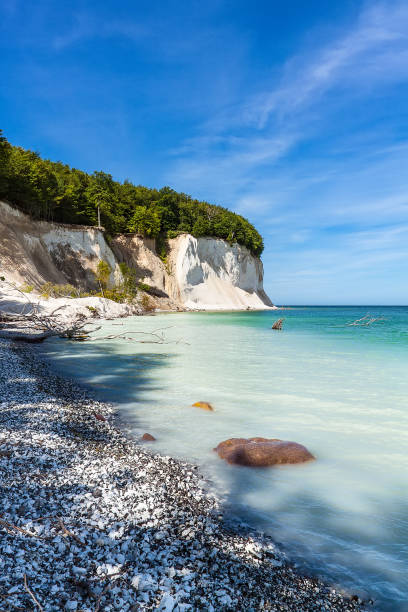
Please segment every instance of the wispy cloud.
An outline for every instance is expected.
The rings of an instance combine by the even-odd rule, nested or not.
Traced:
[[[118,37],[128,39],[134,42],[139,41],[148,35],[151,31],[147,27],[132,20],[125,21],[120,19],[107,21],[102,18],[96,18],[87,12],[79,12],[74,15],[73,24],[53,37],[51,41],[54,48],[59,51],[67,48],[84,41],[95,38],[107,38]]]
[[[363,9],[355,23],[330,31],[331,39],[327,42],[327,34],[317,33],[312,47],[307,39],[298,53],[287,61],[271,87],[266,83],[255,83],[244,100],[237,100],[198,127],[198,135],[171,153],[176,157],[165,177],[175,184],[214,201],[223,202],[251,218],[261,227],[266,239],[266,284],[274,296],[281,291],[288,300],[295,293],[288,290],[287,278],[329,279],[336,275],[340,284],[350,282],[350,274],[356,278],[363,274],[371,278],[374,272],[386,279],[391,261],[397,266],[408,259],[407,223],[408,217],[408,187],[404,178],[408,164],[408,142],[395,142],[401,135],[396,117],[384,117],[384,102],[376,115],[375,99],[383,99],[394,87],[408,87],[408,5],[404,3],[370,3]],[[277,257],[282,273],[273,273]],[[389,223],[402,224],[389,230]]]
[[[408,76],[408,66],[405,60],[408,52],[408,7],[402,3],[394,8],[388,4],[377,4],[363,11],[356,25],[345,35],[339,35],[333,41],[319,49],[306,54],[302,53],[290,60],[285,67],[282,80],[278,87],[269,93],[259,96],[249,106],[247,112],[249,117],[254,117],[260,128],[264,126],[272,113],[277,113],[281,119],[312,104],[331,89],[344,85],[358,84],[358,90],[365,84],[371,85],[383,79],[399,79]]]
[[[392,6],[382,4],[372,5],[361,13],[357,22],[346,35],[342,32],[331,42],[320,47],[306,50],[287,61],[278,84],[268,92],[264,86],[262,93],[250,94],[246,99],[230,108],[222,110],[219,117],[213,117],[201,127],[205,135],[193,141],[195,153],[199,156],[209,153],[209,144],[218,145],[221,140],[229,144],[224,156],[230,156],[235,147],[242,146],[242,139],[235,136],[245,129],[245,146],[254,153],[257,147],[264,149],[265,139],[258,134],[272,131],[274,137],[270,139],[272,148],[274,139],[287,139],[288,130],[292,135],[295,131],[298,137],[290,139],[293,146],[311,133],[307,121],[315,121],[313,114],[325,115],[324,107],[317,106],[325,94],[348,87],[347,97],[367,94],[367,89],[394,81],[399,82],[408,80],[408,6],[404,3]],[[281,153],[287,153],[288,149],[283,147]],[[340,98],[346,95],[340,91]]]

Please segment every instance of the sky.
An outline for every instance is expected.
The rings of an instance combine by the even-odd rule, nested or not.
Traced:
[[[387,1],[315,0],[191,0],[53,1],[0,0],[0,126],[11,143],[41,152],[43,156],[87,171],[104,170],[116,178],[153,187],[168,185],[191,196],[225,206],[247,217],[264,236],[264,287],[275,304],[408,304],[408,2]]]

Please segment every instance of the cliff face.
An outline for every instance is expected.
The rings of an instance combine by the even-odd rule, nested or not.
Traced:
[[[206,310],[219,309],[236,309],[273,307],[273,305],[263,290],[263,266],[261,260],[255,257],[244,247],[237,244],[231,245],[221,239],[209,238],[195,238],[191,235],[185,234],[171,241],[171,248],[169,260],[172,273],[175,281],[173,287],[174,293],[173,297],[181,302],[188,308],[197,308]]]
[[[227,309],[266,308],[273,306],[263,289],[263,264],[244,247],[237,245],[231,246],[223,240],[210,238],[195,238],[187,233],[169,241],[169,250],[166,266],[156,254],[154,240],[134,235],[121,235],[114,238],[108,246],[101,229],[84,226],[74,226],[34,221],[4,202],[0,202],[0,273],[16,283],[28,283],[37,287],[48,281],[60,284],[70,283],[88,290],[96,289],[95,274],[98,261],[102,259],[108,262],[112,270],[110,283],[119,282],[123,279],[118,264],[123,261],[136,270],[138,279],[148,284],[167,296],[160,305],[167,308],[178,307],[209,310]]]
[[[69,283],[90,290],[97,289],[95,273],[99,259],[107,261],[113,270],[110,281],[113,283],[121,280],[121,273],[112,251],[106,242],[102,231],[84,226],[74,226],[34,221],[24,214],[5,203],[0,201],[0,268],[6,277],[20,283],[25,282],[37,288],[46,282],[61,284]]]

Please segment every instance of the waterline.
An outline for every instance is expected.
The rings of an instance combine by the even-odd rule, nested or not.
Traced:
[[[407,485],[408,411],[406,406],[408,353],[408,308],[382,308],[377,311],[388,319],[374,329],[348,328],[345,323],[367,313],[368,308],[307,308],[284,311],[284,332],[271,332],[271,323],[281,314],[275,312],[160,315],[152,318],[136,318],[104,323],[101,334],[116,333],[130,329],[143,331],[170,326],[165,332],[170,344],[140,344],[119,340],[94,342],[84,344],[55,341],[43,346],[64,371],[96,387],[102,396],[117,403],[123,416],[138,433],[151,432],[158,440],[156,450],[200,463],[225,497],[232,512],[259,525],[284,543],[300,562],[336,582],[372,593],[381,603],[381,609],[399,610],[408,596],[408,520]],[[252,470],[224,465],[211,450],[222,439],[233,437],[263,436],[294,440],[306,445],[318,460],[312,464],[268,470]],[[211,414],[190,407],[197,400],[211,401],[217,411]]]

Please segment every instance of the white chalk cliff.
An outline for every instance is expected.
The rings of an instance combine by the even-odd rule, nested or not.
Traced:
[[[186,307],[206,310],[227,309],[240,309],[253,308],[260,309],[273,306],[263,289],[263,266],[261,260],[253,256],[246,247],[237,244],[231,245],[220,239],[202,237],[198,238],[185,234],[172,241],[169,261],[175,280],[175,292],[172,297],[180,302]]]
[[[186,233],[169,241],[169,250],[166,266],[157,255],[154,240],[131,234],[117,236],[108,245],[103,232],[97,228],[35,221],[4,202],[0,202],[0,274],[17,283],[27,283],[39,287],[46,282],[62,284],[69,283],[87,290],[96,289],[95,272],[99,260],[107,261],[112,269],[111,283],[119,282],[123,279],[118,264],[123,261],[136,270],[138,279],[167,295],[157,307],[209,310],[263,309],[274,306],[263,290],[263,268],[261,260],[252,255],[246,248],[237,244],[231,245],[221,239],[209,238],[197,238]]]
[[[4,276],[16,282],[25,283],[38,287],[47,282],[58,284],[70,283],[85,289],[97,289],[95,274],[98,263],[101,259],[108,262],[112,270],[111,283],[122,279],[118,264],[101,231],[93,227],[68,225],[31,220],[28,216],[0,200],[0,268]]]

